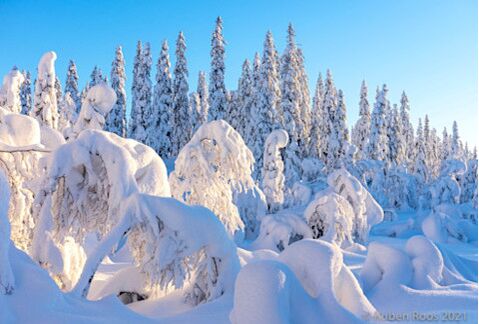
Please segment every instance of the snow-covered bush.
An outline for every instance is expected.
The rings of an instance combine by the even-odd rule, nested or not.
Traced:
[[[303,240],[293,244],[285,249],[278,257],[278,261],[266,260],[250,263],[241,269],[235,284],[235,293],[233,309],[230,314],[230,321],[235,324],[246,323],[317,323],[321,322],[332,323],[360,323],[366,318],[373,318],[376,314],[376,310],[364,295],[357,280],[352,273],[343,263],[342,254],[337,246],[323,241]]]
[[[464,172],[466,168],[465,164],[461,161],[457,160],[444,160],[441,166],[441,172],[439,176],[430,186],[431,206],[437,206],[441,204],[455,204],[459,203],[461,192],[461,187],[457,180]]]
[[[353,221],[355,217],[354,211],[350,203],[342,196],[335,193],[329,188],[318,193],[315,198],[307,207],[304,213],[304,217],[312,230],[313,238],[316,239],[320,238],[324,240],[338,245],[343,247],[347,247],[353,243]]]
[[[8,74],[4,76],[2,88],[1,86],[0,91],[0,106],[14,113],[20,113],[22,109],[22,104],[20,94],[20,90],[21,86],[24,81],[24,76],[19,70],[14,68]]]
[[[252,189],[254,184],[251,174],[254,161],[253,156],[241,137],[229,124],[222,120],[217,120],[202,124],[191,139],[182,149],[175,162],[175,169],[170,175],[169,179],[172,192],[174,197],[191,205],[196,204],[202,205],[212,210],[221,220],[232,237],[238,240],[242,240],[244,231],[244,222],[241,217],[250,217],[254,215],[240,215],[237,207],[234,202],[234,193]]]
[[[319,159],[315,158],[304,158],[301,164],[302,170],[302,177],[304,181],[314,181],[321,177],[322,175],[323,170],[325,166],[323,162]]]
[[[69,139],[74,139],[84,130],[88,129],[93,130],[102,130],[105,124],[105,119],[108,114],[116,102],[117,98],[114,90],[105,83],[102,82],[90,88],[87,93],[86,97],[83,101],[79,115],[71,130],[66,132]]]
[[[10,258],[9,254],[11,241],[10,238],[10,225],[8,215],[10,192],[8,181],[1,169],[0,172],[0,295],[9,294],[13,293],[15,282],[10,263]]]
[[[41,160],[51,148],[42,144],[42,138],[47,131],[55,132],[47,127],[41,128],[38,122],[34,119],[30,117],[10,112],[0,107],[0,170],[4,171],[7,178],[11,193],[10,206],[8,215],[11,225],[11,237],[15,245],[22,250],[27,251],[32,239],[34,222],[32,206],[37,186],[38,179],[42,176],[43,170]]]
[[[68,287],[70,279],[76,274],[64,273],[58,246],[63,246],[70,236],[81,247],[87,235],[92,232],[100,241],[118,223],[121,211],[121,202],[135,190],[155,195],[170,196],[165,165],[152,149],[133,140],[122,138],[112,133],[97,131],[85,130],[75,139],[57,149],[52,155],[48,168],[48,173],[43,183],[43,187],[35,198],[36,226],[32,254],[35,259],[49,269],[52,273],[60,275],[59,280],[66,278],[68,282],[61,283]]]
[[[311,200],[312,192],[312,188],[308,185],[302,182],[295,182],[289,192],[290,193],[289,197],[288,202],[287,202],[290,207],[293,206],[306,206]]]
[[[281,213],[267,215],[263,217],[261,221],[260,232],[258,237],[252,244],[253,249],[268,249],[280,252],[293,243],[299,240],[312,237],[312,231],[302,218],[294,214],[285,212],[279,212]]]
[[[285,180],[284,173],[284,162],[283,162],[280,150],[284,148],[288,145],[289,139],[288,133],[281,129],[273,131],[266,139],[263,157],[262,186],[268,205],[268,211],[274,212],[280,209],[284,202],[284,184]]]
[[[328,176],[327,181],[330,187],[338,194],[345,198],[351,206],[354,213],[352,238],[359,243],[363,243],[367,241],[370,228],[374,225],[379,223],[383,220],[384,216],[383,210],[371,195],[361,184],[358,180],[343,168],[334,171]]]

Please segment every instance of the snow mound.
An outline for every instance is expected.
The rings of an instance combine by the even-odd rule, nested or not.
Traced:
[[[263,260],[247,264],[240,272],[236,281],[234,305],[229,319],[234,323],[316,323],[320,321],[331,323],[360,323],[362,318],[374,315],[376,311],[363,294],[355,278],[349,270],[344,266],[340,250],[335,246],[324,241],[302,240],[291,245],[279,255],[278,261],[268,260]]]

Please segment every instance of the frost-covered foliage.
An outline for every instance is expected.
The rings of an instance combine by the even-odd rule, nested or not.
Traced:
[[[267,138],[265,144],[265,149],[263,159],[262,184],[262,188],[265,195],[268,206],[268,211],[273,212],[279,210],[284,202],[285,179],[284,174],[284,162],[283,162],[280,150],[284,148],[288,145],[289,138],[288,133],[283,130],[274,130]]]
[[[0,106],[14,113],[19,113],[22,111],[21,88],[25,80],[24,76],[18,69],[14,68],[8,74],[4,76],[3,81],[2,87],[0,89]]]
[[[477,152],[475,147],[472,157],[467,162],[467,170],[464,174],[461,179],[461,202],[465,203],[473,201],[477,201],[478,176],[478,165]]]
[[[268,249],[279,252],[284,250],[288,246],[299,240],[307,238],[312,238],[312,231],[302,218],[294,214],[285,212],[278,212],[280,213],[266,215],[261,220],[261,225],[258,238],[251,244],[254,249]]]
[[[126,136],[126,95],[125,84],[126,80],[125,67],[125,63],[121,46],[118,46],[115,53],[115,58],[112,63],[110,76],[111,80],[111,86],[115,93],[117,98],[115,104],[108,115],[106,120],[105,129],[118,135],[124,137]]]
[[[431,194],[431,206],[435,206],[439,205],[443,203],[450,204],[455,204],[459,203],[460,199],[461,191],[461,187],[457,179],[463,174],[466,169],[465,165],[462,161],[456,160],[444,160],[441,167],[441,173],[439,177],[434,181],[429,186]]]
[[[59,108],[59,113],[58,130],[63,133],[69,128],[75,123],[78,117],[77,112],[76,105],[69,92],[67,92],[62,99]]]
[[[15,286],[15,281],[10,262],[10,258],[9,254],[11,241],[10,238],[10,224],[8,215],[8,211],[10,203],[10,190],[7,178],[0,168],[0,295],[12,294]]]
[[[49,143],[42,142],[48,129],[42,128],[36,120],[28,116],[12,113],[0,107],[0,169],[2,169],[7,177],[11,192],[11,196],[8,215],[11,225],[11,237],[14,244],[22,250],[27,251],[31,243],[34,225],[34,220],[32,207],[38,180],[42,175],[42,165],[41,160],[52,147],[43,145]]]
[[[253,82],[253,76],[250,65],[249,60],[245,60],[243,63],[241,76],[238,82],[237,99],[238,116],[232,116],[231,120],[236,122],[236,125],[232,125],[240,134],[243,138],[248,143],[246,139],[251,136],[251,133],[254,132],[255,126],[255,121],[251,118],[252,108],[254,102],[253,97],[254,93]]]
[[[329,158],[329,149],[330,137],[332,136],[332,132],[331,128],[333,123],[332,117],[333,118],[337,108],[337,92],[331,72],[328,68],[324,89],[324,95],[322,104],[323,114],[326,118],[321,128],[323,132],[322,134],[326,135],[320,146],[322,149],[322,158],[329,167],[333,160]]]
[[[224,224],[229,234],[239,240],[243,239],[244,223],[233,200],[234,192],[246,191],[254,187],[254,183],[251,174],[254,159],[251,152],[246,146],[240,135],[228,124],[222,120],[209,122],[201,126],[180,152],[175,162],[175,169],[171,174],[169,179],[172,192],[174,197],[191,205],[196,204],[202,205],[212,210]]]
[[[343,255],[337,246],[323,241],[303,240],[289,246],[278,256],[277,260],[263,260],[246,265],[239,273],[236,283],[233,309],[230,314],[230,319],[234,324],[247,323],[317,323],[323,321],[329,323],[361,323],[366,318],[372,318],[378,315],[376,310],[363,293],[357,280],[352,273],[343,263]]]
[[[44,54],[40,60],[38,65],[37,72],[38,73],[35,85],[34,108],[33,106],[32,116],[47,126],[48,126],[56,130],[58,122],[58,116],[57,97],[55,87],[56,74],[55,73],[55,61],[57,57],[56,53],[51,51]]]
[[[176,62],[174,70],[173,91],[173,109],[171,155],[177,157],[180,151],[190,139],[192,135],[191,114],[188,95],[189,90],[188,83],[188,74],[187,63],[185,55],[186,47],[185,37],[181,31],[176,42]]]
[[[82,131],[87,129],[94,130],[94,129],[99,130],[103,129],[106,117],[115,104],[117,98],[114,90],[105,83],[101,83],[94,86],[89,89],[85,99],[83,101],[80,113],[75,123],[70,130],[66,132],[68,139],[75,139]]]
[[[349,134],[346,122],[346,107],[342,90],[339,90],[337,94],[337,107],[331,106],[330,113],[330,120],[327,159],[327,165],[330,170],[344,166],[345,162],[346,150],[348,146]]]
[[[170,69],[169,49],[167,41],[165,40],[162,45],[162,49],[157,63],[156,84],[154,89],[153,106],[153,112],[155,123],[151,125],[150,131],[155,135],[150,137],[150,146],[154,148],[157,153],[164,158],[171,157],[172,116],[173,93]]]
[[[208,98],[209,102],[208,119],[209,121],[213,120],[226,119],[227,109],[227,92],[224,81],[225,67],[224,59],[225,53],[225,41],[223,37],[223,26],[221,17],[217,17],[215,30],[212,35],[211,44],[211,71],[209,75],[210,79],[209,88],[209,96]]]

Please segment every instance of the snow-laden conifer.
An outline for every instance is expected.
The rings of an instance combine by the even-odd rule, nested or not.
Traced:
[[[209,89],[209,116],[208,120],[213,120],[224,119],[227,112],[227,92],[224,81],[225,67],[224,59],[225,55],[225,41],[223,37],[223,26],[221,17],[217,17],[215,30],[212,35],[211,44],[211,65]]]
[[[112,63],[110,76],[111,82],[111,86],[115,92],[118,99],[107,117],[105,128],[106,130],[114,133],[122,137],[126,137],[126,95],[125,84],[126,80],[125,67],[125,63],[121,46],[118,46],[115,53],[115,57]]]

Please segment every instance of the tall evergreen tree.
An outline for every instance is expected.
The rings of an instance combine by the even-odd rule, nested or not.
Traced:
[[[347,142],[349,141],[349,135],[347,126],[346,121],[346,106],[342,90],[339,90],[338,93],[337,104],[336,108],[334,112],[330,118],[330,134],[328,144],[328,154],[327,165],[330,170],[343,166],[344,159],[346,155]]]
[[[419,119],[417,130],[416,143],[415,148],[416,152],[415,157],[414,172],[419,181],[421,186],[425,184],[428,180],[429,176],[428,174],[428,170],[426,162],[426,149],[424,141],[424,132],[421,119]]]
[[[189,102],[191,114],[192,135],[202,124],[201,115],[201,105],[200,98],[197,92],[191,92],[189,95]]]
[[[450,158],[457,159],[461,159],[461,155],[460,140],[459,135],[457,122],[455,121],[454,120],[452,128],[451,147],[451,154]]]
[[[305,69],[304,62],[304,56],[301,48],[298,47],[297,50],[298,64],[300,87],[301,98],[300,103],[300,120],[302,124],[300,128],[300,151],[303,159],[309,155],[309,143],[311,134],[312,120],[311,103],[311,99],[309,89],[309,83],[307,74]]]
[[[173,93],[174,93],[173,102],[172,144],[172,156],[177,156],[183,146],[189,141],[192,134],[192,125],[191,125],[189,100],[188,95],[189,89],[187,80],[188,76],[187,62],[185,54],[186,48],[186,44],[184,36],[182,32],[179,33],[176,45],[176,62],[174,70]]]
[[[252,146],[252,150],[257,165],[262,165],[262,158],[265,139],[274,129],[279,128],[280,122],[280,118],[278,114],[281,96],[279,85],[279,81],[277,68],[276,55],[277,55],[272,34],[269,30],[266,36],[261,64],[259,70],[259,76],[255,90],[255,102],[252,115],[252,119],[257,121],[256,132]],[[258,177],[257,169],[253,176]]]
[[[311,135],[310,144],[310,156],[318,159],[322,158],[322,149],[321,145],[322,141],[322,137],[326,135],[323,132],[322,126],[324,122],[324,118],[328,118],[323,113],[322,103],[324,95],[324,87],[322,79],[321,72],[318,77],[313,98],[312,119]]]
[[[447,160],[451,154],[450,144],[451,144],[450,138],[448,134],[447,129],[448,128],[444,127],[442,135],[443,135],[441,143],[441,160]]]
[[[403,133],[402,124],[400,116],[397,106],[398,105],[394,105],[389,115],[388,136],[389,143],[388,148],[389,157],[388,158],[392,165],[398,166],[402,164],[405,160],[405,145],[403,137]]]
[[[79,79],[76,66],[73,60],[70,60],[69,62],[66,79],[64,91],[65,96],[68,92],[69,93],[71,98],[74,102],[76,107],[76,112],[79,113],[81,106],[81,97],[79,91],[78,83],[78,79]]]
[[[387,98],[388,89],[385,83],[381,91],[377,90],[376,102],[374,106],[373,112],[371,118],[371,129],[369,142],[368,147],[368,154],[371,159],[383,161],[387,161],[388,153],[388,140],[387,131],[386,112],[389,111],[389,102]]]
[[[31,115],[41,123],[54,129],[57,129],[59,117],[58,111],[56,90],[55,87],[56,75],[54,65],[56,58],[56,54],[53,52],[47,52],[42,58],[38,67],[38,74],[35,83],[34,106]],[[51,64],[53,68],[49,69],[45,69],[44,60]]]
[[[164,158],[170,158],[172,152],[171,143],[173,116],[173,98],[172,79],[170,71],[171,65],[169,55],[169,47],[166,39],[162,44],[161,52],[157,64],[156,82],[154,90],[153,103],[153,110],[152,108],[154,122],[150,130],[154,136],[155,140],[151,141],[151,145],[160,156]]]
[[[224,81],[225,65],[224,61],[225,51],[225,42],[223,36],[223,29],[221,17],[217,17],[215,30],[212,35],[211,46],[211,67],[209,89],[209,120],[224,119],[227,112],[227,92]]]
[[[22,74],[23,74],[24,80],[21,85],[20,88],[21,113],[25,115],[29,115],[32,109],[32,98],[31,79],[30,72],[28,71],[23,71]]]
[[[329,149],[330,137],[333,136],[331,128],[333,121],[333,117],[336,112],[338,102],[337,101],[337,91],[333,79],[331,71],[328,68],[326,77],[325,84],[324,96],[322,106],[324,119],[322,119],[323,123],[321,127],[321,138],[323,139],[321,142],[320,147],[322,151],[322,159],[325,164],[331,165],[331,162],[328,162],[329,158]]]
[[[62,90],[62,86],[60,81],[58,77],[59,76],[56,76],[55,81],[55,87],[57,102],[57,107],[59,107],[60,109],[62,99],[62,95],[63,91]]]
[[[414,162],[415,148],[414,129],[410,120],[410,107],[408,98],[405,92],[403,90],[401,97],[400,116],[403,129],[403,136],[405,144],[406,150],[406,161],[409,169],[412,170]]]
[[[295,41],[295,33],[291,24],[288,27],[287,45],[281,58],[280,73],[280,79],[281,101],[280,107],[282,127],[288,134],[291,143],[285,148],[285,174],[287,187],[290,187],[295,181],[299,180],[301,172],[301,159],[302,153],[300,148],[303,142],[300,138],[304,132],[300,129],[305,126],[302,118],[300,106],[302,102],[301,84],[297,49]]]
[[[237,115],[231,113],[232,117],[232,125],[242,136],[246,142],[246,138],[250,132],[254,132],[254,122],[251,118],[251,112],[253,101],[253,78],[250,66],[249,60],[246,59],[242,66],[242,71],[241,76],[238,83],[237,100]]]
[[[111,80],[111,86],[115,92],[117,97],[117,101],[106,118],[105,129],[122,137],[126,137],[126,94],[125,85],[126,79],[124,58],[121,46],[118,46],[115,53],[115,57],[112,63],[110,76]]]
[[[359,107],[359,118],[355,125],[353,129],[352,140],[353,144],[357,147],[358,151],[358,155],[359,159],[364,159],[368,156],[367,151],[368,143],[370,135],[371,125],[371,118],[370,107],[368,99],[368,91],[367,86],[365,81],[363,80],[361,85]]]
[[[208,92],[208,88],[206,80],[206,76],[204,71],[200,71],[198,76],[197,93],[199,97],[200,102],[199,119],[200,124],[202,124],[206,122],[208,118],[209,105]]]

